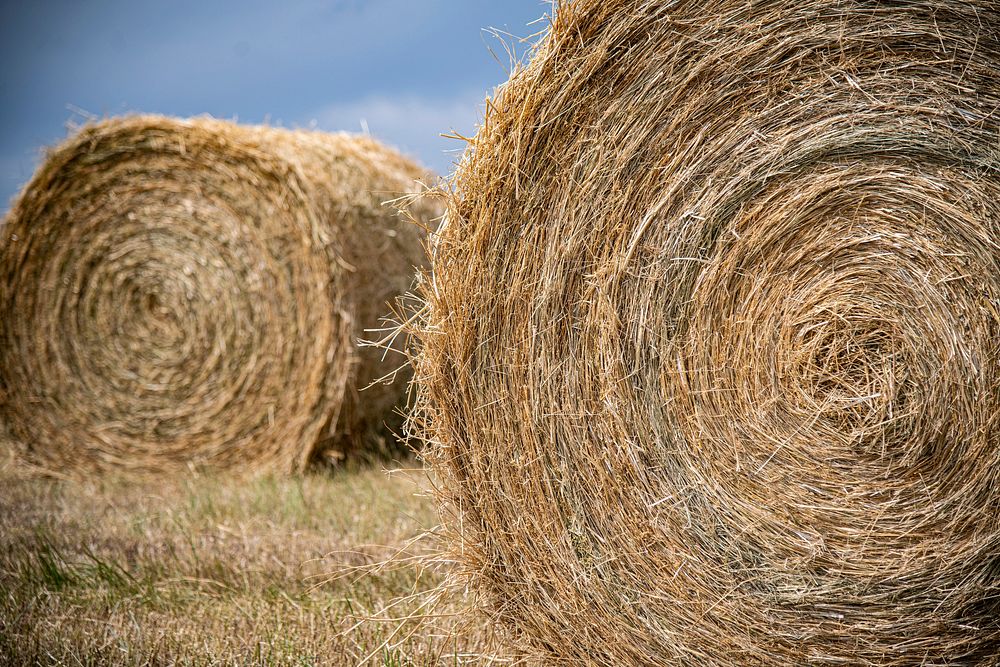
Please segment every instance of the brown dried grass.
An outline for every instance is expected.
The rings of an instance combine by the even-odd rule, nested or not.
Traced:
[[[359,351],[356,344],[388,309],[387,303],[411,286],[413,267],[424,265],[423,230],[382,202],[417,192],[430,176],[418,166],[369,138],[247,126],[209,119],[181,120],[152,116],[111,119],[85,127],[50,152],[7,216],[0,237],[0,413],[29,464],[56,473],[114,468],[157,471],[196,465],[282,472],[302,469],[317,450],[338,458],[380,442],[407,385],[403,374],[358,396],[358,390],[392,371],[401,361],[375,349]],[[426,227],[437,213],[428,202],[409,209]]]
[[[530,60],[497,93],[454,178],[447,220],[433,242],[432,272],[423,278],[416,377],[420,394],[412,430],[427,441],[446,521],[449,553],[480,609],[505,635],[512,654],[550,665],[997,665],[1000,648],[1000,8],[996,2],[809,0],[791,2],[580,0],[558,4],[551,27]]]

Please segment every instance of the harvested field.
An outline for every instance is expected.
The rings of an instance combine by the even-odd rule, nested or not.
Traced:
[[[111,119],[86,126],[49,154],[0,227],[0,412],[26,461],[54,475],[120,468],[148,472],[202,467],[274,472],[300,471],[312,457],[342,458],[393,443],[385,427],[397,425],[408,376],[376,383],[403,363],[404,356],[356,346],[390,309],[386,304],[410,287],[414,268],[425,263],[421,242],[438,211],[429,199],[408,208],[417,225],[382,203],[419,192],[432,178],[418,166],[370,138],[238,125],[209,119],[179,120],[152,115]],[[374,382],[361,401],[357,392]]]
[[[582,0],[557,3],[553,25],[530,59],[497,93],[455,176],[446,222],[433,240],[432,271],[422,278],[416,371],[419,399],[410,430],[426,441],[448,530],[443,547],[462,570],[452,582],[474,592],[477,611],[502,633],[505,652],[542,665],[825,666],[998,665],[1000,648],[1000,5],[990,1],[883,2],[798,0],[794,2]]]
[[[435,522],[432,502],[413,493],[426,482],[419,470],[386,476],[382,471],[361,469],[294,477],[258,477],[249,481],[224,474],[186,475],[142,483],[110,474],[87,482],[37,479],[3,467],[0,478],[0,665],[383,665],[392,667],[458,664],[482,643],[482,637],[466,630],[454,636],[451,618],[425,619],[416,635],[414,624],[390,620],[420,611],[441,576],[405,558],[421,554],[421,546],[410,541]],[[370,566],[391,557],[397,564],[382,570]]]

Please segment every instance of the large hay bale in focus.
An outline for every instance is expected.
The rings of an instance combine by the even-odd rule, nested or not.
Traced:
[[[301,469],[317,446],[341,456],[373,442],[405,391],[406,377],[375,386],[358,397],[358,390],[393,370],[401,361],[376,349],[359,352],[355,342],[389,309],[385,304],[410,287],[414,265],[423,265],[422,230],[381,202],[417,192],[425,171],[369,138],[237,125],[210,119],[182,120],[140,115],[92,124],[50,152],[0,227],[0,418],[24,445],[31,463],[51,471],[123,468],[151,471],[194,465],[282,472]],[[434,212],[427,203],[413,209],[429,225]]]
[[[1000,6],[993,2],[581,0],[558,5],[551,29],[530,60],[499,90],[453,181],[455,195],[433,249],[417,365],[420,398],[412,428],[427,441],[462,578],[511,645],[546,664],[653,665],[997,665],[1000,647]]]

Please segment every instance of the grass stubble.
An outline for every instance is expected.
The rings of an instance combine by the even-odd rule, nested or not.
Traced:
[[[418,492],[427,483],[423,472],[406,463],[391,475],[378,467],[307,474],[289,478],[191,474],[140,480],[111,476],[63,481],[28,475],[6,460],[0,470],[0,664],[128,665],[413,665],[464,664],[476,651],[479,639],[474,632],[456,632],[447,604],[430,594],[442,579],[421,555],[422,533],[436,521],[433,503]],[[439,616],[429,614],[431,602]]]

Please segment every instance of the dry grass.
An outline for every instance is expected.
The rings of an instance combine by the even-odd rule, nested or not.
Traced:
[[[380,470],[367,469],[293,478],[262,478],[245,482],[232,477],[190,475],[144,483],[110,477],[84,482],[63,482],[27,477],[5,467],[0,477],[0,664],[120,665],[455,665],[476,645],[477,637],[465,634],[457,640],[442,637],[451,627],[447,619],[422,623],[419,636],[406,637],[415,628],[394,622],[363,621],[368,616],[406,616],[424,599],[403,600],[387,613],[378,613],[397,599],[435,587],[438,576],[408,562],[364,575],[356,569],[399,554],[414,536],[436,520],[429,501],[414,495],[423,473],[386,475]]]
[[[403,355],[358,349],[356,341],[380,325],[388,303],[411,285],[414,267],[426,262],[420,241],[438,213],[430,199],[409,208],[416,225],[382,203],[420,191],[432,177],[417,165],[368,137],[245,126],[206,118],[179,120],[154,115],[109,119],[85,127],[51,151],[0,226],[0,417],[24,444],[24,458],[55,474],[126,468],[145,471],[183,469],[190,464],[279,472],[301,471],[311,456],[339,457],[392,442],[383,425],[394,422],[408,380],[405,372],[370,388],[361,402],[357,391],[401,366]]]
[[[527,64],[496,95],[454,178],[448,218],[433,243],[432,272],[423,280],[414,432],[426,439],[452,535],[445,543],[488,620],[503,630],[508,649],[543,664],[722,666],[998,665],[1000,650],[1000,4],[991,0],[879,2],[866,0],[581,0],[559,3],[550,31]]]

